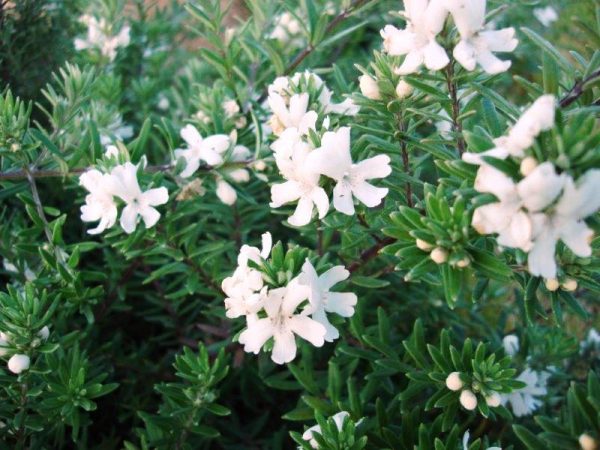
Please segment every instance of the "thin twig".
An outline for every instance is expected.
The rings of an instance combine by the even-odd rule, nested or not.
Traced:
[[[592,73],[587,77],[575,83],[575,84],[566,94],[560,101],[560,107],[566,107],[570,105],[576,101],[583,93],[587,84],[597,81],[600,77],[600,69]]]
[[[395,242],[395,238],[388,237],[383,239],[372,246],[365,250],[360,254],[359,258],[348,267],[348,270],[351,274],[360,268],[372,259],[377,256],[380,250],[386,246]]]
[[[398,128],[402,135],[400,139],[400,145],[404,171],[406,175],[410,175],[410,164],[406,139],[404,137],[405,129],[404,122],[402,117],[399,113],[397,116]],[[412,194],[412,188],[409,180],[407,180],[405,186],[405,193],[406,197],[407,205],[412,208],[413,207]]]
[[[462,124],[459,119],[460,113],[460,106],[457,91],[457,86],[454,77],[454,62],[452,59],[447,66],[445,71],[448,90],[452,103],[452,121],[453,131],[456,135],[457,139],[457,147],[460,155],[464,154],[465,144],[462,134]]]

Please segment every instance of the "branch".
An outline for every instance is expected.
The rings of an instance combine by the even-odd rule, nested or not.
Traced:
[[[388,237],[381,240],[369,248],[363,251],[360,255],[358,260],[354,262],[347,268],[350,273],[354,272],[360,268],[372,259],[377,256],[380,250],[386,246],[395,242],[395,238]]]
[[[570,105],[576,101],[582,95],[585,90],[587,84],[597,81],[600,77],[600,69],[594,72],[587,77],[575,83],[575,84],[565,95],[559,102],[560,107],[566,107]]]
[[[454,60],[451,60],[447,66],[445,71],[448,90],[452,103],[452,119],[453,131],[457,136],[457,147],[460,155],[464,154],[465,144],[462,134],[462,125],[459,118],[460,112],[460,106],[457,91],[457,86],[454,77]]]

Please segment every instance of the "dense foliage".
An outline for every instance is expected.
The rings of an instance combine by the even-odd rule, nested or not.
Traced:
[[[0,0],[0,279],[0,437],[2,448],[179,449],[224,448],[420,449],[600,449],[599,237],[600,179],[600,4],[595,0],[304,0],[227,2],[195,0],[185,2]]]

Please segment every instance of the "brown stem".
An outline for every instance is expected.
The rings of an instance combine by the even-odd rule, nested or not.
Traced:
[[[452,59],[447,66],[445,71],[448,91],[452,102],[452,124],[454,133],[457,135],[457,146],[460,156],[465,152],[465,143],[462,134],[462,124],[459,119],[460,113],[460,106],[457,91],[457,86],[454,77],[454,62]]]
[[[570,105],[576,101],[583,93],[587,84],[596,81],[600,78],[600,69],[594,72],[587,77],[575,83],[575,84],[565,95],[560,101],[560,107],[566,107]]]
[[[349,266],[348,269],[351,274],[360,268],[372,259],[377,256],[380,250],[386,246],[395,242],[395,238],[388,237],[383,239],[361,253],[358,259]]]
[[[401,152],[403,164],[404,172],[408,175],[410,175],[410,164],[408,152],[407,142],[404,138],[405,129],[403,119],[401,115],[397,116],[399,130],[402,134],[400,141]],[[413,207],[412,194],[412,187],[409,181],[407,179],[405,187],[405,193],[406,197],[407,205],[412,208]]]

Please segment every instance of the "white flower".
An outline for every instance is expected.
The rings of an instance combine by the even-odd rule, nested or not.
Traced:
[[[453,54],[457,61],[466,69],[470,71],[474,70],[478,63],[487,74],[495,74],[506,71],[510,66],[512,62],[499,60],[492,52],[512,52],[518,44],[518,40],[514,38],[515,32],[514,28],[507,28],[500,30],[484,30],[486,0],[445,0],[445,5],[452,16],[461,37],[460,41],[454,49]]]
[[[596,348],[600,349],[600,334],[595,328],[591,328],[586,337],[580,344],[580,350],[583,351],[588,348]]]
[[[201,159],[209,165],[214,166],[221,164],[223,160],[222,154],[226,152],[230,145],[230,140],[229,136],[221,134],[214,135],[203,139],[197,129],[193,125],[187,124],[180,132],[181,136],[188,145],[188,149],[179,149],[175,150],[175,158],[183,157],[186,162],[186,166],[180,175],[185,178],[191,176],[199,167]]]
[[[389,24],[380,32],[384,42],[384,51],[393,56],[406,55],[402,65],[395,70],[396,74],[403,75],[414,73],[424,64],[429,70],[440,70],[448,64],[449,59],[443,47],[438,44],[435,38],[442,29],[447,15],[447,11],[439,0],[405,0],[405,9],[404,13],[407,23],[405,30],[400,30]]]
[[[125,24],[115,36],[110,34],[110,27],[104,18],[98,19],[89,15],[85,15],[79,20],[89,27],[88,28],[86,39],[77,38],[74,42],[76,50],[81,50],[93,48],[99,50],[102,55],[106,57],[111,61],[116,57],[117,49],[128,45],[130,41],[130,27]]]
[[[299,281],[310,288],[309,296],[311,317],[324,326],[326,330],[325,341],[331,342],[339,337],[339,331],[329,321],[326,313],[335,313],[343,317],[351,317],[354,313],[354,307],[357,302],[357,296],[353,293],[348,292],[342,293],[329,291],[336,284],[348,278],[351,273],[342,266],[337,266],[333,267],[322,274],[318,275],[315,269],[307,258],[303,266]]]
[[[107,174],[103,174],[95,169],[84,172],[79,178],[79,182],[84,188],[90,192],[85,198],[86,204],[81,207],[81,220],[85,222],[92,222],[99,221],[98,227],[88,230],[88,234],[98,234],[113,226],[116,221],[117,215],[117,207],[113,199],[112,182],[111,176]]]
[[[165,111],[169,108],[170,104],[170,103],[167,97],[163,95],[162,94],[159,98],[159,100],[157,106],[159,110]]]
[[[333,203],[336,210],[348,215],[354,214],[353,196],[368,207],[373,207],[379,205],[388,192],[388,188],[379,188],[369,184],[367,180],[386,177],[391,173],[390,158],[386,155],[379,155],[354,164],[351,159],[350,148],[350,127],[342,127],[338,131],[324,133],[321,143],[321,147],[311,152],[308,156],[309,165],[312,170],[334,179],[337,183],[333,191]]]
[[[107,145],[105,149],[105,157],[110,158],[118,158],[119,154],[119,148],[114,145]]]
[[[324,326],[309,317],[304,313],[296,314],[296,309],[300,304],[308,299],[309,293],[308,287],[300,284],[297,278],[291,281],[286,287],[273,289],[268,292],[267,297],[264,301],[264,307],[267,317],[258,319],[249,323],[247,329],[242,332],[239,337],[239,342],[244,345],[244,351],[258,353],[269,338],[273,337],[274,343],[271,358],[277,364],[288,363],[295,358],[297,350],[295,334],[317,347],[323,346],[326,331]]]
[[[546,387],[547,381],[550,376],[550,372],[536,372],[528,368],[521,373],[516,379],[527,384],[524,388],[515,390],[509,394],[502,394],[502,405],[510,403],[514,414],[518,417],[530,414],[541,406],[543,402],[538,398],[546,395],[547,391]]]
[[[317,441],[313,437],[313,433],[321,433],[321,428],[318,424],[309,428],[304,432],[302,436],[303,440],[308,441],[312,448],[317,449],[318,445]],[[341,411],[332,416],[334,422],[338,429],[338,430],[342,430],[343,425],[345,421],[350,415],[347,411]]]
[[[518,337],[514,334],[510,334],[505,336],[502,341],[505,352],[507,355],[512,356],[516,355],[519,351],[520,346]]]
[[[547,27],[557,20],[558,20],[558,14],[552,6],[548,6],[544,8],[534,8],[533,13],[536,18],[543,25]]]
[[[469,449],[469,445],[468,442],[470,437],[470,433],[468,429],[465,433],[464,433],[462,442],[463,446],[463,450],[467,450]],[[487,450],[503,450],[499,447],[493,446],[495,447],[488,447]]]
[[[528,252],[533,247],[534,223],[531,213],[536,213],[541,211],[552,203],[559,195],[564,184],[565,176],[556,174],[554,166],[548,161],[536,167],[530,174],[518,183],[514,183],[507,175],[491,166],[484,165],[479,168],[475,183],[475,189],[479,192],[492,193],[498,198],[499,202],[487,204],[476,209],[472,218],[472,225],[480,234],[498,233],[498,243],[503,246],[521,249]]]
[[[556,101],[554,96],[550,95],[543,95],[536,100],[521,116],[515,124],[510,130],[508,134],[494,140],[496,147],[490,150],[480,153],[467,153],[463,154],[463,160],[468,163],[473,164],[483,164],[482,156],[488,156],[500,159],[504,159],[510,155],[514,157],[521,158],[525,155],[523,151],[532,146],[536,137],[543,131],[548,130],[553,127],[555,119],[555,109]]]
[[[535,227],[535,242],[528,256],[529,271],[534,275],[542,276],[546,278],[556,278],[557,265],[554,257],[556,244],[560,239],[576,255],[580,257],[589,257],[592,251],[590,244],[594,232],[586,225],[584,219],[597,211],[600,207],[600,170],[594,169],[587,172],[575,183],[571,177],[566,177],[563,193],[552,214],[536,216]]]
[[[356,115],[360,108],[354,104],[352,100],[348,98],[340,103],[334,103],[332,100],[333,93],[326,85],[325,83],[318,75],[307,70],[308,71],[295,73],[291,78],[292,83],[298,85],[302,79],[313,85],[315,89],[319,92],[318,102],[322,105],[324,114],[329,114],[330,113],[351,116]]]
[[[490,395],[485,397],[485,400],[488,406],[493,407],[498,407],[501,403],[501,396],[496,392],[494,392]]]
[[[138,183],[137,176],[137,167],[128,161],[127,163],[115,167],[111,172],[112,193],[122,199],[126,204],[121,214],[120,221],[121,226],[126,233],[132,233],[135,229],[140,215],[143,220],[146,228],[150,228],[156,224],[160,217],[160,213],[153,206],[162,205],[168,201],[168,190],[164,187],[157,188],[142,192]]]
[[[323,188],[319,186],[319,174],[313,170],[313,166],[308,162],[307,157],[311,151],[309,145],[302,140],[298,130],[289,127],[271,147],[274,151],[276,163],[282,175],[288,181],[271,186],[271,207],[276,208],[288,203],[298,200],[298,204],[293,215],[288,218],[288,222],[295,226],[301,226],[309,224],[315,204],[321,219],[326,215],[329,208],[329,199]]]
[[[43,340],[47,340],[50,334],[50,331],[48,326],[44,326],[38,333],[38,336]]]
[[[236,318],[242,316],[247,316],[247,319],[251,321],[255,318],[258,311],[262,309],[266,293],[266,288],[262,287],[264,283],[261,272],[248,266],[248,260],[258,264],[269,256],[272,246],[272,239],[271,234],[267,232],[262,235],[262,249],[247,245],[243,245],[240,250],[237,261],[238,266],[231,277],[228,277],[223,280],[221,287],[227,296],[225,300],[226,316],[229,318]]]
[[[29,369],[30,365],[30,358],[28,355],[20,354],[15,354],[9,359],[8,364],[8,369],[15,374],[19,374],[24,371]]]
[[[274,133],[279,136],[286,128],[296,128],[302,134],[307,134],[309,129],[315,129],[315,124],[318,117],[315,111],[308,111],[308,107],[309,97],[308,93],[296,94],[292,95],[289,100],[289,107],[284,98],[280,95],[274,93],[269,95],[268,100],[268,104],[273,112],[273,116],[271,123]]]
[[[283,44],[294,45],[298,45],[302,43],[300,33],[302,29],[302,25],[294,15],[287,11],[286,11],[275,18],[275,26],[270,35],[270,37],[279,41]]]
[[[366,97],[372,100],[379,100],[381,97],[379,89],[377,82],[374,78],[369,75],[364,74],[359,77],[359,86],[362,94]]]

